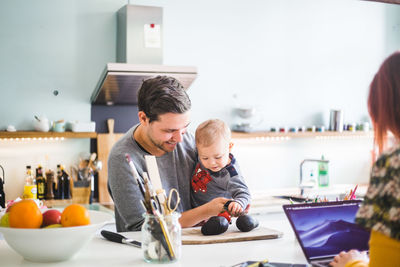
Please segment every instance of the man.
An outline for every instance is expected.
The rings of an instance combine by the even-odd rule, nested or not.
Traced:
[[[190,178],[193,173],[197,157],[193,135],[187,133],[187,128],[190,122],[190,114],[191,102],[182,85],[173,77],[159,76],[144,81],[138,92],[138,110],[139,124],[134,126],[115,144],[110,153],[108,161],[108,184],[115,206],[115,213],[117,232],[140,230],[144,220],[142,214],[146,211],[141,204],[142,196],[138,186],[134,180],[130,169],[125,159],[126,152],[130,155],[140,175],[146,170],[144,155],[153,155],[157,157],[157,162],[163,187],[167,193],[174,187],[178,190],[181,200],[177,210],[181,213],[180,223],[182,227],[190,227],[212,216],[216,215],[223,210],[223,206],[228,199],[222,198],[216,198],[210,202],[196,208],[192,209],[190,198]]]

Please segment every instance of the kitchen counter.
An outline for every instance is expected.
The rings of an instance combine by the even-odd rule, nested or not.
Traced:
[[[260,260],[269,259],[270,261],[281,262],[306,263],[304,256],[291,228],[283,212],[256,216],[263,226],[280,231],[284,233],[283,237],[277,239],[254,241],[200,245],[182,245],[182,258],[177,262],[166,265],[171,267],[184,266],[196,267],[197,266],[208,266],[213,267],[230,266],[250,260]],[[98,232],[91,242],[76,255],[73,259],[64,262],[43,264],[26,261],[9,247],[4,240],[0,239],[0,266],[66,266],[70,267],[97,266],[161,266],[158,264],[150,264],[143,261],[142,253],[140,249],[130,246],[111,242],[102,238]],[[122,233],[126,236],[140,240],[140,232],[131,232],[127,233]],[[104,229],[111,230],[115,230],[115,225],[106,225]]]
[[[205,266],[226,267],[250,260],[261,260],[268,259],[275,262],[298,263],[306,264],[306,260],[287,219],[282,210],[282,204],[289,204],[290,200],[277,198],[273,196],[298,194],[298,188],[286,189],[271,190],[267,192],[258,192],[254,194],[250,213],[257,218],[262,226],[283,232],[283,237],[277,239],[214,244],[200,245],[182,245],[182,258],[177,262],[166,265],[175,267],[180,266]],[[72,259],[64,262],[44,264],[26,261],[9,247],[0,235],[0,266],[66,266],[70,267],[93,266],[161,266],[157,264],[150,264],[143,261],[142,253],[140,249],[126,245],[114,243],[103,239],[99,230],[94,239]],[[354,187],[354,185],[336,185],[329,188],[306,192],[310,197],[316,195],[323,197],[324,195],[336,197]],[[87,208],[109,212],[113,212],[99,204],[92,204]],[[122,233],[127,237],[141,240],[140,232]],[[368,186],[364,185],[358,187],[357,196],[363,196]],[[103,228],[115,232],[115,225],[107,225]]]

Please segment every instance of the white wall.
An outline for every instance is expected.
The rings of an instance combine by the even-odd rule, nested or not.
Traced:
[[[350,137],[323,139],[309,138],[305,139],[297,138],[293,138],[288,140],[278,141],[249,140],[235,139],[233,152],[237,158],[247,183],[251,191],[255,194],[272,190],[277,188],[286,187],[294,188],[299,186],[300,172],[300,163],[305,159],[321,159],[322,154],[329,163],[329,179],[330,185],[341,184],[366,184],[369,179],[369,173],[371,165],[371,161],[372,137],[363,136],[365,137]],[[305,163],[303,167],[303,176],[305,180],[312,172],[317,179],[318,166],[317,163]]]
[[[184,1],[176,0],[167,2],[157,1],[152,2],[164,5],[164,19],[165,31],[164,54],[165,64],[196,65],[199,70],[199,76],[189,91],[193,104],[193,129],[202,121],[211,117],[218,117],[234,125],[237,118],[231,109],[236,106],[249,105],[256,107],[263,120],[254,130],[265,130],[271,127],[323,125],[328,128],[330,108],[339,108],[343,110],[345,123],[369,121],[366,104],[369,83],[384,58],[395,50],[400,48],[400,6],[364,1],[332,0],[227,1]],[[299,178],[299,163],[306,158],[320,158],[322,154],[330,161],[330,176],[332,184],[368,183],[371,160],[372,138],[350,139],[338,139],[325,140],[307,139],[294,139],[283,142],[250,141],[236,140],[235,154],[239,161],[246,179],[252,191],[263,191],[273,188],[298,186]],[[135,4],[144,4],[148,1],[130,1]]]
[[[264,121],[258,127],[265,130],[271,126],[327,125],[328,113],[330,108],[343,108],[346,122],[358,122],[367,120],[366,98],[368,85],[382,60],[400,46],[400,6],[357,0],[222,0],[216,1],[160,0],[146,1],[132,0],[130,4],[164,6],[164,64],[198,66],[199,76],[189,91],[193,104],[192,129],[202,121],[215,116],[233,124],[232,106],[251,105],[257,107]],[[6,0],[0,2],[0,93],[0,129],[12,123],[19,129],[32,129],[33,114],[45,114],[51,119],[86,120],[90,118],[90,96],[106,63],[115,60],[116,26],[116,12],[127,1],[103,0],[56,1],[48,0]],[[346,180],[365,181],[368,173],[370,142],[330,141],[323,145],[314,140],[298,139],[279,145],[259,145],[237,144],[236,153],[252,188],[294,186],[300,160],[307,157],[318,157],[324,153],[331,162],[332,179],[340,183]],[[16,184],[5,186],[9,197],[15,196],[14,188],[20,188],[25,165],[36,160],[36,154],[48,153],[50,157],[67,163],[75,160],[78,153],[89,150],[89,141],[77,139],[51,145],[33,143],[13,149],[13,157],[9,156],[10,148],[0,143],[0,164],[6,168],[6,179]],[[61,90],[58,97],[52,95],[54,89]],[[267,173],[260,182],[259,173]]]

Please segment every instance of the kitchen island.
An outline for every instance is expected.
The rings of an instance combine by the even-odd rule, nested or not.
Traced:
[[[165,266],[186,266],[190,267],[203,266],[217,267],[226,266],[231,266],[241,262],[252,260],[262,260],[266,259],[277,262],[306,263],[306,260],[290,226],[283,212],[273,212],[256,215],[261,225],[273,229],[283,232],[283,237],[276,239],[213,244],[199,245],[183,245],[181,259],[174,263]],[[151,264],[144,262],[141,250],[131,246],[111,242],[102,238],[99,231],[91,242],[69,261],[54,263],[37,263],[26,261],[9,247],[3,239],[0,239],[0,266],[66,266],[70,267],[97,266],[160,266],[159,264]],[[140,232],[131,232],[127,233],[122,233],[127,237],[131,237],[140,240]],[[106,225],[104,229],[115,231],[115,225]]]
[[[202,266],[219,267],[223,266],[228,267],[245,261],[260,261],[266,259],[272,262],[307,264],[306,260],[282,208],[282,204],[289,204],[290,200],[272,197],[282,195],[294,195],[299,192],[299,188],[286,188],[253,194],[252,206],[249,213],[259,220],[261,226],[282,232],[283,236],[277,239],[246,241],[238,242],[196,245],[182,245],[182,255],[180,260],[174,263],[169,264],[165,266],[188,266],[192,267]],[[69,266],[73,267],[94,266],[161,266],[157,264],[151,264],[144,262],[141,249],[105,240],[98,231],[90,243],[76,254],[74,258],[68,261],[55,263],[37,263],[26,261],[9,247],[0,234],[0,266]],[[342,193],[355,187],[351,184],[343,184],[339,185],[332,185],[328,188],[308,192],[310,196],[317,195],[321,197],[330,196],[334,199]],[[112,213],[113,205],[107,207],[96,204],[86,205],[89,209]],[[121,233],[126,237],[141,240],[140,232]],[[367,185],[359,185],[357,195],[362,198],[367,189]],[[103,229],[115,231],[115,224],[104,225]]]

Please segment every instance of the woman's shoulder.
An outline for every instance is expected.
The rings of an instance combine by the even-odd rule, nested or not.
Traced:
[[[385,168],[385,169],[389,168],[400,169],[400,146],[396,146],[382,153],[378,158],[374,165],[375,168]]]
[[[370,183],[362,205],[358,212],[356,221],[363,226],[382,233],[390,237],[400,240],[400,233],[398,230],[400,226],[399,222],[400,214],[400,200],[399,196],[400,188],[400,148],[395,148],[384,153],[383,153],[375,163],[372,169]]]

